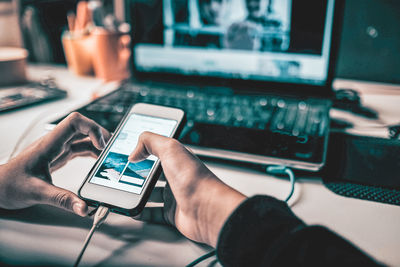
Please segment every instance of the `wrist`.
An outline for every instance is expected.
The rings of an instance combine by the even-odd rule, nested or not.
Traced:
[[[6,171],[4,170],[5,168],[5,164],[1,164],[0,167],[0,208],[6,208],[5,204],[4,206],[4,201],[6,198],[6,192],[5,190],[6,184],[5,185],[6,180]]]
[[[204,186],[201,198],[204,202],[199,206],[197,218],[198,218],[198,228],[203,242],[213,247],[216,247],[220,231],[231,214],[246,198],[246,196],[225,184],[218,179],[211,179],[208,181],[204,181]]]

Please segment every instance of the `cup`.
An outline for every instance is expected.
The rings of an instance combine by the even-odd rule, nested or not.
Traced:
[[[131,54],[129,46],[130,46],[130,36],[127,34],[114,31],[110,31],[103,28],[96,28],[91,33],[94,45],[93,50],[93,66],[96,77],[105,81],[118,80],[123,80],[130,77],[129,62]]]
[[[24,49],[20,48],[10,47],[0,47],[0,86],[18,83],[22,83],[27,80],[26,75],[26,62],[28,55],[28,51]]]
[[[69,70],[78,75],[89,75],[93,74],[93,65],[92,61],[93,51],[93,37],[89,34],[76,33],[76,34],[69,32],[64,32],[62,36],[62,42],[64,50],[65,56]]]

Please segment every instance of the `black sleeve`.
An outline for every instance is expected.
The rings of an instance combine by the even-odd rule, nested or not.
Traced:
[[[223,266],[381,266],[349,242],[322,226],[308,226],[295,216],[285,202],[266,196],[255,196],[245,201],[234,211],[225,224],[220,234],[217,246],[217,257]]]

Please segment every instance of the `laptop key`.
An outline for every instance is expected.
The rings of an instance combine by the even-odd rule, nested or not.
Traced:
[[[284,132],[291,134],[293,129],[294,121],[296,117],[298,109],[296,104],[292,104],[288,106],[287,112],[285,116],[284,127]]]
[[[284,127],[284,118],[286,113],[286,109],[280,108],[278,108],[274,113],[271,123],[270,128],[273,131],[277,132],[281,131]]]
[[[307,120],[308,108],[301,109],[299,108],[294,124],[293,128],[292,133],[294,136],[299,136],[305,132],[305,128]]]
[[[318,116],[319,111],[317,107],[312,107],[309,112],[306,129],[306,134],[310,136],[315,136],[317,133],[320,122],[320,118]]]

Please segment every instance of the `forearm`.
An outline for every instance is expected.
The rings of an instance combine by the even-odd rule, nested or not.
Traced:
[[[222,228],[226,221],[233,212],[246,198],[243,194],[226,185],[219,180],[211,179],[211,181],[207,181],[207,191],[203,193],[208,197],[201,197],[203,200],[208,198],[207,205],[199,205],[198,219],[200,232],[205,243],[215,247],[217,246],[218,236]]]
[[[15,171],[8,169],[8,164],[2,164],[4,165],[0,165],[0,208],[7,209],[11,209],[15,208],[12,200],[16,192],[15,191],[10,185],[10,183],[16,182],[18,173],[15,173]],[[15,179],[10,179],[10,176]]]
[[[354,263],[358,266],[370,266],[377,265],[373,260],[347,241],[321,226],[308,226],[295,216],[284,202],[265,196],[258,196],[249,199],[241,204],[233,213],[224,225],[219,237],[217,248],[217,254],[219,259],[224,266],[312,266],[316,265],[323,266],[339,266]]]

